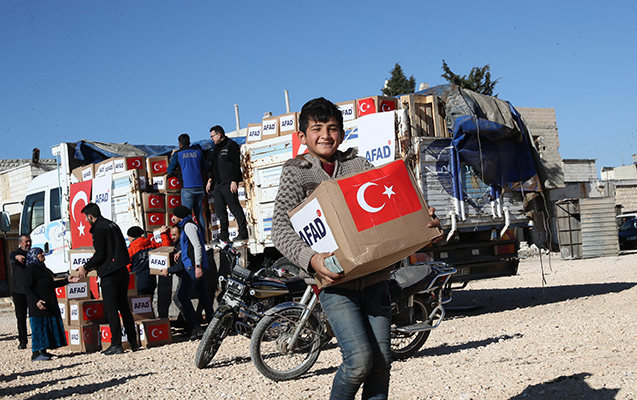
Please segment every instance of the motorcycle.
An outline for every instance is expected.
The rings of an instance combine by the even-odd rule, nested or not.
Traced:
[[[312,287],[308,286],[299,302],[283,303],[270,309],[257,325],[252,335],[250,347],[251,358],[258,371],[269,379],[276,381],[291,380],[307,372],[315,363],[323,346],[333,337],[326,317],[320,306],[317,295]],[[411,265],[407,264],[393,271],[389,282],[392,310],[391,339],[391,353],[393,359],[404,359],[410,357],[423,346],[431,331],[440,325],[445,315],[445,311],[443,305],[451,301],[451,289],[450,280],[456,269],[444,263],[438,262],[419,263]]]
[[[239,265],[238,260],[240,255],[235,248],[228,245],[222,245],[219,250],[228,260],[230,267],[230,274],[226,277],[220,275],[219,279],[223,293],[218,305],[198,347],[195,358],[195,364],[198,369],[205,368],[215,356],[223,341],[233,330],[249,339],[254,328],[267,310],[278,304],[285,302],[292,302],[302,296],[307,285],[300,277],[291,275],[283,268],[284,264],[276,263],[271,267],[261,269],[255,273]]]

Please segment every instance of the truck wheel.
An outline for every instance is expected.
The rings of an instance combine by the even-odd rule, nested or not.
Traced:
[[[408,358],[414,355],[423,345],[427,339],[431,331],[430,330],[411,333],[404,333],[396,330],[397,325],[392,322],[391,337],[391,355],[393,360],[399,360]],[[419,300],[414,299],[414,323],[418,323],[426,321],[428,316],[431,312],[433,310],[426,302],[424,303]]]

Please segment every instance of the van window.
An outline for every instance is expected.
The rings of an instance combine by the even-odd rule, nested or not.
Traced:
[[[44,202],[45,196],[45,192],[40,192],[31,194],[26,197],[24,202],[20,234],[30,234],[37,227],[45,223],[45,207]]]
[[[50,220],[52,221],[61,220],[60,195],[60,189],[61,188],[57,187],[50,190]]]

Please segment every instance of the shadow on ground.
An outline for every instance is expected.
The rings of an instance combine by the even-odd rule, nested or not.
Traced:
[[[592,375],[588,373],[580,373],[575,375],[565,376],[561,376],[549,381],[527,387],[524,391],[509,400],[524,400],[528,399],[541,400],[568,399],[585,399],[608,400],[615,399],[619,389],[602,388],[598,389],[591,388],[584,380]]]

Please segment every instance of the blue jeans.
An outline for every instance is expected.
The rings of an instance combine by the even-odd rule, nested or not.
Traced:
[[[174,299],[187,322],[189,331],[200,325],[199,318],[193,306],[190,295],[193,289],[195,290],[200,304],[203,304],[206,315],[206,319],[209,321],[213,314],[213,306],[207,290],[205,276],[211,272],[207,269],[203,269],[204,276],[197,280],[193,280],[187,271],[183,271],[180,276],[177,290],[175,294]]]
[[[334,377],[330,399],[354,399],[359,387],[363,385],[362,399],[387,399],[388,395],[391,363],[390,339],[391,309],[389,291],[387,282],[380,282],[360,290],[346,290],[335,287],[326,287],[318,296],[341,349],[343,361]]]
[[[203,210],[202,206],[204,198],[205,192],[203,188],[181,188],[181,201],[182,205],[190,209],[194,214],[201,228],[203,228],[203,232],[206,232],[206,223],[203,214]]]

